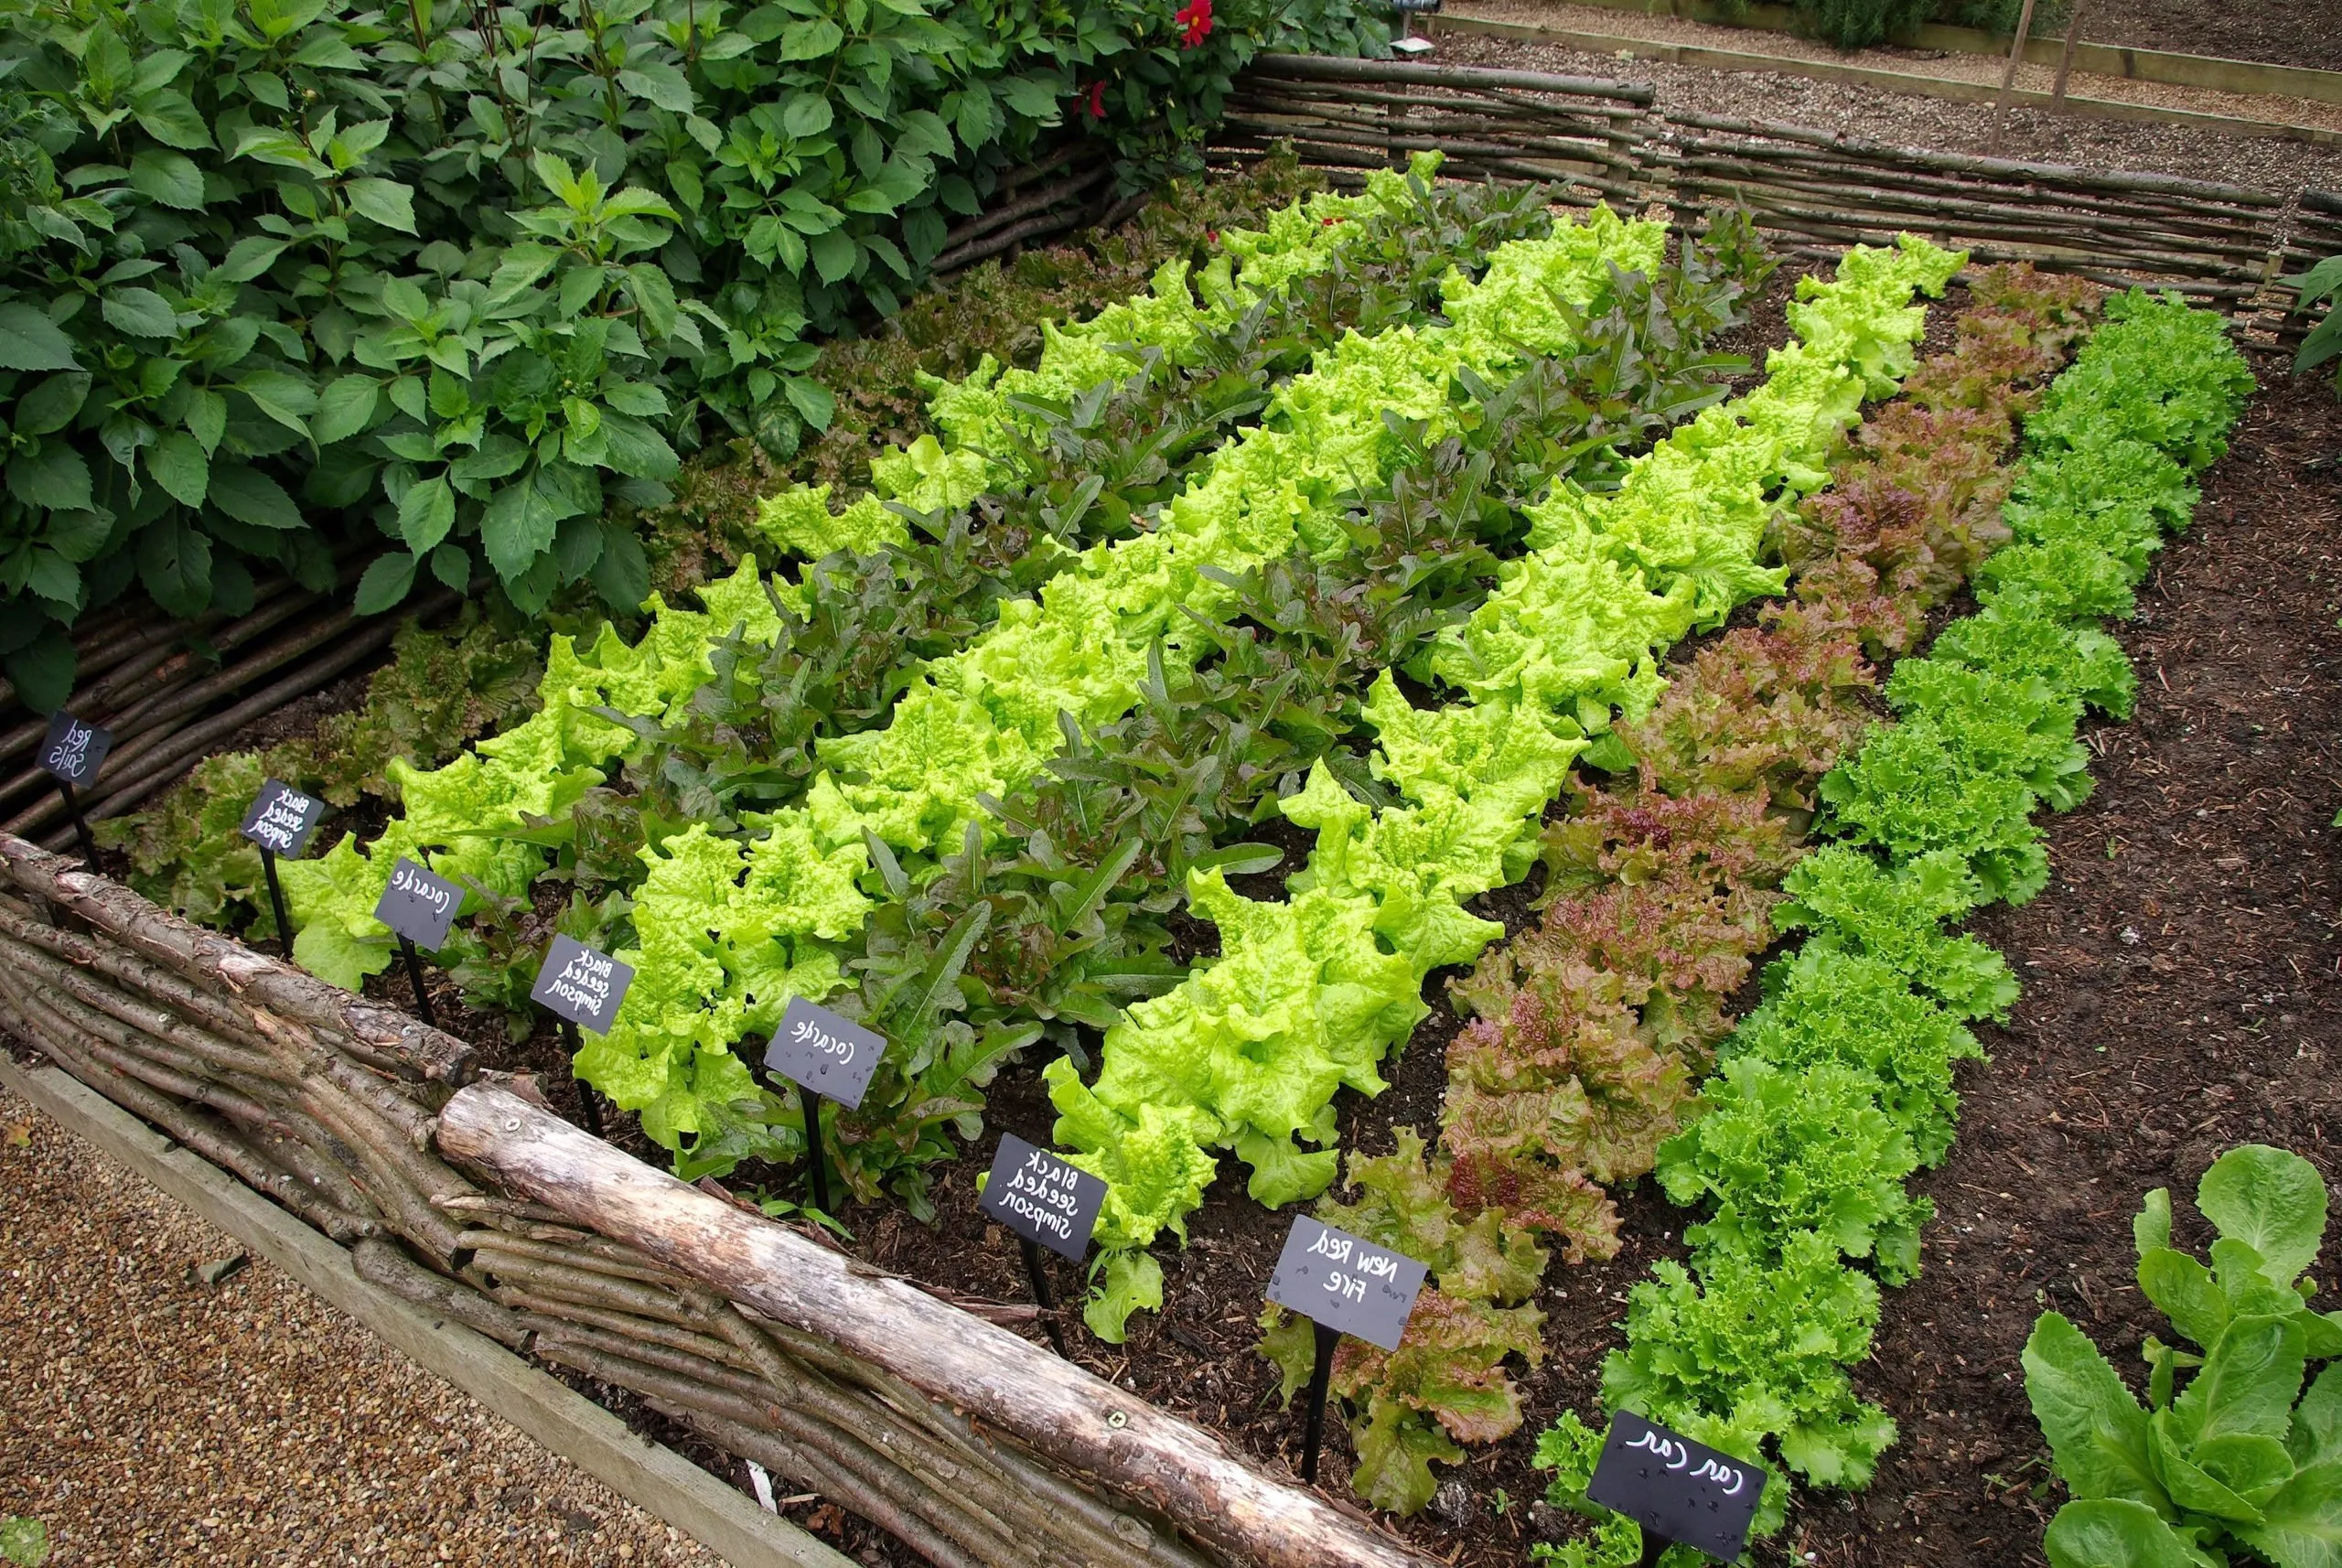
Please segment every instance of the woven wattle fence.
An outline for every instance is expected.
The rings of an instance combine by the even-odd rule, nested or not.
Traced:
[[[715,1444],[877,1524],[938,1568],[1424,1568],[1425,1562],[1397,1541],[1236,1457],[1215,1437],[1000,1326],[1033,1316],[1032,1307],[949,1300],[865,1264],[722,1193],[688,1186],[568,1125],[521,1079],[480,1072],[469,1045],[180,918],[22,840],[0,833],[0,1026],[91,1087],[351,1250],[356,1272],[377,1285],[543,1361],[632,1393]]]
[[[2283,310],[2291,295],[2275,282],[2315,258],[2342,252],[2342,195],[2315,190],[2287,194],[2162,175],[2113,172],[1908,148],[1792,124],[1656,110],[1650,88],[1531,71],[1431,64],[1268,56],[1241,75],[1209,153],[1222,165],[1256,161],[1283,141],[1346,187],[1422,149],[1443,150],[1449,173],[1561,181],[1561,200],[1683,208],[1739,204],[1797,252],[1821,253],[1911,231],[1988,262],[2020,261],[2117,285],[2142,281],[2244,315]]]

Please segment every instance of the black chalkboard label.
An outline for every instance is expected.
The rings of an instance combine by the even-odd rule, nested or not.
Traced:
[[[246,813],[240,831],[250,842],[284,858],[298,858],[325,813],[327,802],[271,779],[266,780]]]
[[[792,997],[763,1058],[766,1068],[833,1101],[853,1110],[859,1105],[887,1046],[884,1037],[800,997]]]
[[[77,787],[84,786],[96,776],[113,741],[110,731],[59,711],[51,717],[39,754],[39,765],[61,782]]]
[[[435,951],[442,946],[463,899],[462,890],[455,884],[404,856],[395,861],[391,876],[374,911],[374,918],[425,951]]]
[[[1427,1272],[1424,1263],[1305,1216],[1296,1216],[1267,1291],[1268,1299],[1338,1331],[1391,1350],[1397,1348]]]
[[[1635,1520],[1646,1532],[1689,1546],[1727,1563],[1740,1558],[1767,1477],[1767,1472],[1623,1411],[1614,1417],[1587,1490],[1588,1498]]]
[[[631,966],[564,935],[555,935],[531,994],[532,1000],[576,1025],[607,1034],[635,972]]]
[[[1071,1261],[1080,1262],[1084,1256],[1107,1190],[1105,1181],[1013,1134],[1004,1134],[980,1197],[980,1210],[1020,1237],[1034,1241]]]

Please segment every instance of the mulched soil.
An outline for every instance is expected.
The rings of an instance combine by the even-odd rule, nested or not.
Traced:
[[[2342,71],[2342,31],[2336,30],[2330,10],[2291,0],[2125,0],[2121,5],[2093,5],[2082,26],[2083,36],[2091,41]]]
[[[1991,911],[1974,929],[2010,957],[2027,989],[2008,1027],[1981,1031],[1992,1062],[1964,1065],[1961,1137],[1946,1165],[1918,1185],[1937,1204],[1919,1281],[1886,1295],[1875,1358],[1856,1381],[1896,1417],[1904,1433],[1871,1489],[1849,1506],[1807,1506],[1796,1520],[1801,1550],[1840,1568],[2039,1562],[2038,1531],[2055,1502],[2017,1359],[2036,1315],[2054,1307],[2079,1323],[2140,1387],[2139,1341],[2168,1327],[2136,1292],[2129,1222],[2145,1189],[2167,1185],[2181,1200],[2183,1245],[2208,1240],[2185,1202],[2211,1159],[2240,1142],[2267,1142],[2302,1153],[2333,1183],[2342,1176],[2342,1149],[2324,1123],[2342,1112],[2331,1059],[2342,1052],[2342,846],[2330,822],[2342,800],[2342,412],[2329,381],[2289,384],[2272,356],[2255,356],[2264,387],[2233,436],[2236,450],[2208,475],[2197,529],[2166,550],[2122,638],[2142,676],[2137,716],[2092,733],[2099,788],[2092,800],[2050,826],[2054,886],[2029,907]],[[2331,1241],[2315,1278],[2331,1292],[2342,1253]]]

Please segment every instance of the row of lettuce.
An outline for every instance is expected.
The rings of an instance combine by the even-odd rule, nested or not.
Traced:
[[[1765,1003],[1729,1036],[1689,1125],[1655,1149],[1655,1171],[1671,1197],[1702,1208],[1686,1264],[1665,1262],[1631,1294],[1624,1344],[1604,1365],[1604,1399],[1818,1486],[1861,1487],[1896,1431],[1891,1416],[1855,1393],[1847,1372],[1869,1356],[1880,1289],[1914,1276],[1929,1203],[1907,1192],[1906,1179],[1942,1158],[1953,1133],[1952,1063],[1980,1054],[1967,1022],[2006,1015],[2018,986],[2000,955],[1950,928],[1986,903],[2029,901],[2048,880],[2037,809],[2068,810],[2089,793],[2088,750],[2076,736],[2086,709],[2127,717],[2134,675],[2100,621],[2132,613],[2133,591],[2167,532],[2186,525],[2197,497],[2189,475],[2217,458],[2252,380],[2216,317],[2134,291],[2108,302],[2105,320],[2025,424],[2025,462],[2000,512],[2013,542],[1938,522],[1961,521],[1959,485],[1913,485],[1939,456],[1881,441],[1874,475],[1849,478],[1832,507],[1806,510],[1857,548],[1799,580],[1801,611],[1846,584],[1888,594],[1887,628],[1909,637],[1926,608],[1969,575],[1980,608],[1945,627],[1924,657],[1900,660],[1883,690],[1896,721],[1876,726],[1813,787],[1810,851],[1782,877],[1769,922],[1805,940],[1765,973]],[[1581,1504],[1599,1435],[1568,1414],[1540,1443],[1558,1501]],[[1632,1525],[1606,1517],[1594,1536],[1551,1551],[1563,1563],[1631,1563],[1640,1548]],[[1753,731],[1811,714],[1809,694],[1782,690]],[[1770,1490],[1759,1529],[1778,1527],[1789,1491]],[[2003,424],[2019,403],[2003,390],[1980,409]],[[1989,479],[1989,440],[1967,493]],[[1720,841],[1712,865],[1746,852]]]
[[[1551,231],[1544,205],[1496,188],[1434,189],[1419,172],[1377,178],[1364,198],[1315,198],[1255,235],[1222,236],[1241,270],[1166,271],[1151,295],[1051,338],[1037,371],[983,374],[938,396],[944,435],[875,465],[886,498],[832,512],[820,491],[790,491],[765,508],[776,544],[809,555],[849,533],[871,553],[828,556],[794,581],[743,572],[703,591],[704,613],[661,608],[640,644],[553,645],[537,717],[434,773],[396,769],[406,813],[362,854],[348,841],[291,879],[303,962],[347,984],[385,965],[388,941],[370,911],[393,856],[419,853],[482,889],[482,908],[610,861],[611,777],[620,775],[639,863],[624,918],[639,973],[613,1034],[589,1044],[577,1068],[697,1170],[798,1149],[795,1111],[757,1089],[734,1055],[797,993],[830,997],[901,1042],[869,1101],[838,1128],[844,1173],[867,1196],[883,1177],[917,1203],[922,1165],[951,1150],[940,1126],[974,1114],[990,1069],[1046,1028],[1112,1022],[1115,1003],[1180,980],[1142,917],[1176,902],[1197,861],[1257,867],[1262,851],[1211,843],[1276,806],[1273,788],[1348,734],[1386,643],[1427,638],[1477,599],[1520,494],[1715,393],[1699,347],[1742,290],[1725,261],[1662,265],[1662,231],[1601,212]],[[1117,412],[1149,421],[1186,419],[1202,432],[1186,464],[1155,462],[1110,509],[1090,457]],[[1566,353],[1593,346],[1626,363],[1644,401],[1572,402]],[[1380,575],[1399,612],[1452,597],[1362,641],[1331,591]],[[853,618],[877,596],[919,620],[873,650]],[[1262,637],[1213,618],[1278,621],[1271,598],[1304,607],[1294,637]],[[1204,398],[1236,409],[1215,445],[1191,411]],[[1438,478],[1451,504],[1427,522],[1417,485]],[[1128,823],[1099,821],[1099,789],[1113,789]],[[1460,459],[1450,437],[1466,426],[1484,445]],[[1166,713],[1168,734],[1134,734],[1144,714]],[[1101,748],[1131,780],[1100,784]],[[1136,881],[1152,897],[1110,900]],[[1487,257],[1477,283],[1455,267]],[[1302,351],[1263,353],[1264,335]]]
[[[2086,793],[2081,709],[2127,710],[2129,666],[2090,621],[2120,613],[2250,381],[2209,318],[2133,295],[2030,418],[2017,489],[1999,466],[2014,425],[2081,329],[2092,291],[2017,272],[1982,274],[1956,349],[1914,370],[1922,309],[1964,260],[1916,241],[1847,252],[1830,284],[1806,280],[1761,385],[1721,403],[1732,362],[1707,350],[1770,264],[1728,217],[1669,263],[1664,230],[1606,211],[1555,225],[1533,191],[1434,187],[1423,163],[1354,197],[1312,197],[1086,324],[1047,328],[1040,363],[934,385],[931,435],[872,464],[872,493],[837,508],[825,486],[769,498],[759,525],[788,574],[746,563],[690,611],[655,602],[640,641],[553,639],[533,717],[436,769],[392,765],[403,810],[379,837],[285,869],[304,964],[348,986],[388,964],[372,906],[401,854],[466,881],[467,988],[525,1026],[532,907],[638,965],[618,1024],[575,1064],[693,1175],[802,1154],[797,1107],[757,1086],[739,1059],[800,993],[863,1017],[897,1043],[862,1110],[840,1119],[836,1160],[859,1196],[888,1187],[923,1212],[927,1168],[978,1132],[984,1083],[1007,1057],[1046,1036],[1059,1144],[1112,1184],[1089,1322],[1111,1339],[1162,1291],[1150,1243],[1183,1226],[1230,1149],[1272,1206],[1323,1194],[1336,1174],[1335,1091],[1379,1092],[1435,969],[1471,962],[1436,1150],[1401,1128],[1394,1155],[1350,1160],[1355,1197],[1319,1212],[1426,1259],[1437,1278],[1398,1353],[1345,1347],[1336,1389],[1354,1405],[1360,1494],[1400,1510],[1429,1498],[1431,1465],[1520,1426],[1506,1358],[1542,1354],[1534,1294],[1555,1245],[1573,1259],[1616,1251],[1609,1188],[1652,1169],[1679,1201],[1710,1204],[1691,1262],[1638,1289],[1606,1397],[1821,1484],[1860,1485],[1894,1425],[1846,1384],[1876,1318],[1876,1284],[1910,1277],[1926,1210],[1900,1184],[1948,1147],[1968,1020],[2005,1012],[2015,987],[1996,954],[1943,928],[1989,898],[2029,898],[2047,875],[2030,811]],[[1972,579],[1982,606],[1885,684],[1898,723],[1872,728],[1873,660],[1911,650],[1932,607]],[[1465,905],[1543,862],[1543,917],[1512,943]],[[1735,1034],[1723,1006],[1778,929],[1809,932]],[[1281,861],[1254,830],[1282,819],[1316,838],[1275,899],[1230,886]],[[1664,674],[1668,647],[1788,586],[1791,598]],[[1588,1432],[1568,1416],[1542,1446],[1566,1499],[1592,1458]],[[1271,1314],[1268,1352],[1305,1376],[1307,1333]],[[1633,1557],[1631,1529],[1614,1520],[1563,1554]],[[1217,928],[1218,955],[1199,960],[1167,917],[1182,907]]]
[[[1606,736],[1597,757],[1611,777],[1573,781],[1538,845],[1546,874],[1539,918],[1449,988],[1468,1025],[1451,1044],[1435,1150],[1402,1127],[1393,1154],[1350,1159],[1353,1200],[1322,1202],[1319,1216],[1431,1262],[1438,1282],[1418,1310],[1425,1332],[1391,1357],[1345,1346],[1333,1385],[1355,1407],[1359,1491],[1386,1508],[1419,1507],[1434,1489],[1431,1460],[1459,1461],[1460,1444],[1504,1437],[1522,1420],[1506,1359],[1540,1359],[1542,1315],[1531,1302],[1555,1248],[1574,1261],[1616,1253],[1617,1217],[1607,1192],[1653,1170],[1664,1144],[1701,1110],[1692,1087],[1732,1027],[1724,1005],[1773,939],[1779,882],[1803,853],[1821,780],[1871,727],[1877,659],[1910,650],[1926,613],[2007,532],[1997,523],[2013,414],[2061,360],[2093,290],[2013,269],[1977,271],[1953,347],[1902,376],[1901,396],[1872,412],[1828,456],[1827,487],[1784,498],[1764,547],[1795,575],[1791,594],[1677,667],[1658,702]],[[1289,1392],[1308,1371],[1307,1329],[1272,1312],[1265,1349],[1284,1366]],[[1937,1042],[1950,1057],[1974,1051],[1961,1030]],[[1949,1065],[1930,1087],[1949,1098]]]

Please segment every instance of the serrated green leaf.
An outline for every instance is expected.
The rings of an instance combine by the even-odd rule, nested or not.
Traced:
[[[411,234],[417,232],[413,205],[413,187],[380,177],[350,179],[344,188],[353,209],[360,215],[397,231]]]
[[[209,489],[209,458],[199,439],[184,430],[166,432],[145,454],[148,469],[157,483],[183,506],[199,507],[204,503]]]
[[[128,178],[132,188],[151,200],[184,210],[200,210],[204,205],[204,179],[195,163],[182,152],[159,148],[144,148],[133,155]]]
[[[179,336],[176,314],[168,302],[158,293],[142,286],[111,289],[102,301],[101,313],[107,324],[130,336],[170,340]],[[31,368],[62,368],[45,366]]]
[[[356,588],[353,606],[360,615],[378,615],[403,602],[411,591],[418,562],[417,555],[393,551],[377,557],[366,569]]]
[[[244,463],[230,461],[213,464],[209,490],[209,502],[231,518],[253,527],[274,530],[298,530],[306,523],[297,505],[276,480]]]

